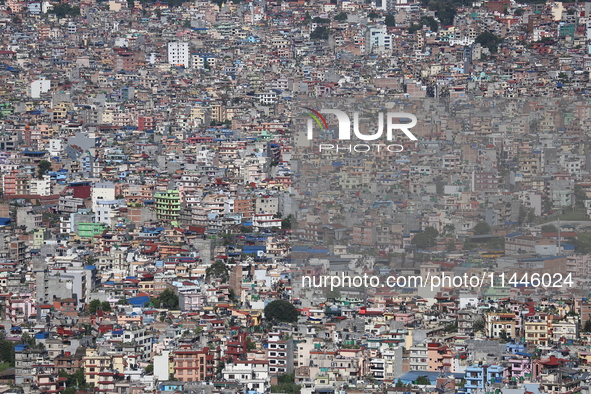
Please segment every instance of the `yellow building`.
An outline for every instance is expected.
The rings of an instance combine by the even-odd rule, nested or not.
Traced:
[[[548,321],[540,319],[524,322],[524,337],[527,342],[531,343],[536,346],[541,345],[547,345],[548,343],[549,332],[548,325]]]
[[[95,349],[87,348],[85,357],[83,359],[83,365],[86,382],[95,386],[97,386],[99,381],[99,374],[103,372],[107,372],[113,369],[113,366],[111,357],[106,355],[99,356]]]

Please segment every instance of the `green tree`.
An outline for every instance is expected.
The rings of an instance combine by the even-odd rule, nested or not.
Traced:
[[[545,196],[544,196],[542,200],[543,209],[544,213],[549,214],[550,214],[553,208],[553,204],[551,199]]]
[[[575,205],[576,208],[584,208],[584,201],[587,200],[587,196],[581,185],[575,185],[574,189]]]
[[[51,162],[50,162],[46,160],[41,160],[38,165],[38,178],[41,179],[51,168]]]
[[[95,314],[97,310],[98,309],[102,307],[102,304],[100,300],[96,299],[93,300],[89,302],[87,306],[88,311],[92,314]]]
[[[212,278],[221,279],[223,283],[227,282],[229,279],[229,275],[228,268],[223,261],[216,261],[210,266],[206,269],[206,279],[208,280]]]
[[[287,218],[282,219],[281,224],[281,228],[284,229],[291,229],[292,227],[293,214],[292,216],[291,214],[286,217]]]
[[[439,236],[439,232],[433,227],[429,227],[431,226],[424,228],[424,232],[428,234],[428,235],[434,239]]]
[[[587,333],[591,332],[591,316],[585,323],[583,328],[583,332]]]
[[[278,384],[271,386],[271,393],[279,393],[296,394],[300,392],[300,386],[295,383],[295,374],[294,373],[290,374],[279,375],[277,378],[277,383]]]
[[[179,299],[177,295],[173,291],[169,289],[165,289],[164,291],[159,294],[157,298],[151,300],[155,307],[160,308],[165,308],[173,310],[178,310],[179,306]]]
[[[330,19],[324,18],[316,17],[312,19],[312,22],[318,24],[330,24]]]
[[[327,40],[329,36],[329,32],[330,32],[329,28],[325,26],[320,25],[316,27],[316,29],[310,34],[310,38],[313,40]]]
[[[389,27],[395,27],[396,25],[396,23],[394,15],[390,14],[386,15],[384,22],[385,25]]]
[[[380,16],[375,12],[373,11],[368,14],[368,18],[373,20],[374,19],[378,18]]]
[[[238,300],[236,296],[235,290],[232,288],[230,288],[228,298],[233,302],[237,302]]]
[[[443,26],[453,25],[453,21],[457,12],[457,7],[464,5],[468,5],[468,3],[461,0],[421,0],[423,6],[428,7],[430,11],[435,11],[437,17],[441,22]]]
[[[541,232],[544,233],[556,233],[558,232],[558,228],[555,225],[551,224],[541,225]]]
[[[591,254],[591,233],[582,233],[575,237],[568,237],[568,243],[574,245],[575,253],[580,254]]]
[[[341,12],[335,16],[334,19],[336,21],[346,21],[348,18],[347,13],[343,12]]]
[[[149,375],[152,374],[153,374],[154,369],[154,365],[153,364],[149,364],[149,365],[145,367],[145,373]]]
[[[497,237],[493,238],[487,242],[487,248],[493,250],[503,250],[505,246],[504,237]]]
[[[455,230],[455,226],[452,224],[447,224],[443,226],[442,235],[445,236],[450,236],[454,235]]]
[[[456,250],[455,242],[453,241],[449,241],[446,245],[446,252],[452,252]]]
[[[79,368],[72,374],[68,374],[65,370],[61,369],[58,373],[58,377],[66,377],[66,387],[71,387],[77,389],[82,389],[87,388],[87,384],[85,379],[84,368]]]
[[[437,32],[439,26],[437,21],[431,16],[422,16],[419,21],[418,24],[418,28],[415,30],[419,30],[424,26],[428,26],[431,31],[433,32]]]
[[[485,327],[485,323],[483,319],[481,318],[477,318],[479,319],[474,320],[472,330],[474,331],[472,332],[477,332],[484,331]]]
[[[527,216],[527,210],[522,204],[519,209],[518,218],[518,224],[521,225],[526,222]]]
[[[15,344],[13,341],[6,340],[3,334],[0,339],[0,360],[3,362],[9,363],[11,367],[14,367],[15,359],[15,354],[14,350]]]
[[[447,324],[444,328],[444,330],[447,334],[448,333],[456,332],[458,328],[458,323],[456,322],[458,321]]]
[[[269,321],[276,320],[280,322],[296,322],[298,319],[299,313],[293,304],[287,301],[281,300],[275,300],[266,305],[264,309],[265,318]]]
[[[72,16],[72,17],[81,15],[80,14],[80,10],[79,6],[71,6],[71,5],[67,3],[64,3],[60,4],[54,5],[52,9],[47,12],[50,13],[54,14],[59,18],[63,18],[66,16]]]
[[[326,296],[327,300],[333,300],[338,299],[341,297],[341,293],[339,289],[337,288],[338,289],[331,290],[327,292]]]
[[[535,211],[533,208],[529,208],[527,212],[527,219],[526,217],[527,222],[531,224],[535,222],[536,218]]]
[[[435,245],[435,240],[439,234],[435,228],[431,227],[426,227],[423,231],[414,235],[411,243],[420,249],[425,249],[431,247]]]
[[[430,385],[431,383],[430,379],[426,376],[419,376],[415,382],[416,385]]]
[[[304,16],[304,24],[308,24],[312,19],[310,14],[307,10]]]
[[[424,16],[419,19],[419,23],[412,23],[408,29],[409,34],[410,33],[414,33],[422,29],[424,25],[425,26],[428,26],[431,31],[436,33],[439,29],[439,25],[435,19],[434,20],[432,16]]]
[[[30,336],[27,332],[25,332],[21,335],[20,342],[22,344],[26,344],[30,346],[30,347],[34,347],[36,343],[35,338]]]
[[[425,249],[433,246],[433,240],[428,234],[424,232],[421,232],[414,235],[410,243],[420,249]]]
[[[498,46],[502,41],[502,39],[498,37],[494,34],[489,31],[485,31],[476,37],[475,42],[480,44],[484,47],[488,48],[491,53],[496,53],[498,50]]]
[[[482,221],[480,222],[479,222],[474,226],[473,231],[474,235],[479,235],[490,234],[491,230],[491,228],[489,224],[483,221]]]

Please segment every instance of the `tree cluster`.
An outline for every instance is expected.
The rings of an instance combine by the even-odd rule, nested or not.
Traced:
[[[426,227],[422,232],[415,234],[411,242],[415,246],[420,249],[424,249],[435,246],[435,241],[439,234],[435,228],[431,227]]]
[[[341,12],[335,16],[334,19],[336,21],[346,21],[348,18],[347,14],[345,12]]]
[[[316,29],[310,34],[310,38],[314,40],[327,40],[329,36],[330,29],[329,28],[325,26],[320,25],[316,27]]]
[[[58,376],[61,377],[66,378],[66,390],[73,390],[70,392],[75,393],[79,389],[84,389],[88,387],[85,378],[84,370],[85,369],[81,368],[77,370],[73,374],[69,374],[65,371],[63,369],[58,372]],[[62,393],[67,392],[63,391]]]
[[[299,313],[293,304],[287,301],[281,300],[275,300],[266,305],[264,309],[264,313],[266,321],[291,322],[296,322],[298,318]]]
[[[384,24],[388,27],[395,27],[396,25],[396,23],[394,15],[391,14],[387,14],[384,20]]]
[[[518,224],[521,225],[527,223],[528,223],[532,224],[536,219],[535,211],[534,208],[526,208],[522,205],[521,205],[519,210],[518,219]]]
[[[432,32],[437,32],[438,30],[438,24],[436,20],[432,17],[430,16],[422,16],[417,25],[413,23],[409,28],[409,33],[414,33],[419,30],[424,26],[427,25]]]
[[[498,45],[502,42],[503,39],[488,31],[485,31],[476,37],[475,43],[478,43],[482,45],[482,47],[488,48],[491,53],[497,53],[498,49]]]
[[[457,8],[463,6],[472,4],[467,0],[421,0],[422,5],[428,7],[430,11],[435,11],[437,17],[440,21],[443,26],[452,25],[454,19],[457,12]]]
[[[575,253],[580,254],[591,254],[591,234],[579,234],[578,237],[568,237],[568,243],[574,245]]]
[[[150,298],[150,303],[156,308],[164,308],[172,310],[179,310],[179,299],[177,295],[170,289],[166,289],[155,298]]]
[[[491,228],[489,224],[483,221],[482,221],[480,222],[479,222],[474,226],[473,231],[474,235],[481,235],[490,234],[491,230]]]
[[[213,278],[217,279],[221,279],[223,283],[227,282],[229,279],[229,273],[228,268],[223,261],[216,261],[210,266],[206,270],[206,279],[208,280]]]
[[[105,312],[110,312],[111,310],[110,302],[106,301],[101,302],[101,301],[97,299],[93,299],[87,306],[88,310],[91,314],[95,314],[98,309],[100,309]]]
[[[272,386],[271,387],[271,393],[278,393],[295,394],[300,392],[300,386],[295,383],[295,374],[294,373],[290,374],[279,375],[277,378],[277,384]]]
[[[80,15],[80,7],[78,6],[71,6],[70,4],[66,3],[61,3],[63,4],[54,5],[52,9],[47,12],[50,13],[54,14],[59,18],[63,18],[67,16],[75,17]]]
[[[51,162],[50,162],[46,160],[41,160],[38,165],[38,178],[41,179],[51,168]]]

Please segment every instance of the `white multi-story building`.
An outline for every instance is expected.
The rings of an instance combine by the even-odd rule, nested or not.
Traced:
[[[234,360],[234,362],[226,365],[223,371],[224,380],[229,381],[236,381],[246,386],[249,390],[259,392],[259,393],[264,392],[269,388],[269,376],[268,365],[269,361],[265,360]]]
[[[91,194],[92,206],[93,211],[97,212],[98,206],[98,201],[102,200],[106,201],[110,201],[115,200],[115,185],[111,182],[104,182],[100,183],[94,183]]]
[[[112,225],[113,219],[117,216],[119,212],[119,208],[122,200],[101,200],[97,202],[97,207],[94,211],[95,215],[95,223],[104,223],[108,225]]]
[[[46,79],[40,79],[32,82],[31,81],[30,94],[32,98],[40,98],[41,94],[49,91],[51,87],[51,81]]]
[[[281,340],[281,333],[275,332],[270,334],[269,332],[267,350],[267,357],[269,369],[269,375],[274,375],[289,374],[293,372],[293,362],[294,356],[293,341],[289,340]]]
[[[368,36],[366,42],[368,42],[370,51],[377,52],[389,51],[392,50],[392,35],[388,34],[386,26],[378,26],[376,27],[371,27],[368,32]]]
[[[410,350],[410,371],[428,371],[428,350],[426,344],[422,343],[411,347]]]
[[[29,184],[29,188],[30,194],[43,196],[47,196],[51,195],[51,181],[49,175],[45,175],[40,179],[31,179]]]
[[[369,359],[371,373],[376,380],[391,380],[402,374],[402,349],[399,347],[391,349],[381,349],[382,357],[377,357]]]
[[[181,65],[185,67],[185,68],[189,68],[190,64],[189,49],[189,44],[186,42],[169,42],[168,45],[168,63],[172,65]]]
[[[277,100],[277,93],[271,91],[269,92],[260,92],[256,93],[256,96],[259,100],[261,104],[267,105],[274,104]]]

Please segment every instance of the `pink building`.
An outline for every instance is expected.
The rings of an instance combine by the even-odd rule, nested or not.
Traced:
[[[11,320],[12,323],[17,324],[22,324],[26,322],[31,318],[36,318],[36,305],[33,299],[31,294],[21,294],[7,300],[6,309],[6,317]]]
[[[515,378],[525,377],[526,374],[532,374],[532,369],[531,358],[527,356],[515,355],[507,360],[509,364],[507,372],[508,372],[508,379]]]
[[[428,371],[438,371],[451,372],[452,363],[453,355],[453,350],[447,346],[434,342],[428,344]]]
[[[413,323],[414,321],[414,314],[410,313],[394,313],[394,320],[396,321],[403,322],[404,325],[409,325]]]

